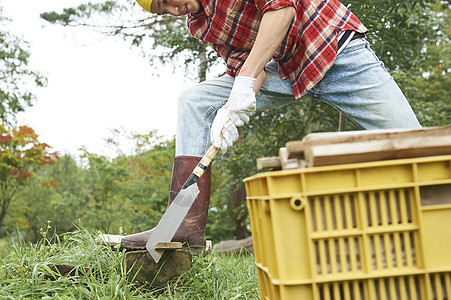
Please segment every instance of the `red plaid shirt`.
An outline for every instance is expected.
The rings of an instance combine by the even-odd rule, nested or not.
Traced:
[[[367,29],[346,7],[337,0],[306,0],[302,1],[294,0],[200,0],[202,8],[199,13],[188,15],[188,27],[191,35],[200,39],[203,43],[211,45],[226,62],[228,74],[235,77],[247,57],[254,43],[262,16],[266,11],[279,9],[288,6],[293,6],[296,10],[296,14],[282,43],[273,55],[273,59],[279,63],[279,73],[282,79],[290,78],[293,86],[295,97],[299,98],[318,83],[335,61],[337,49],[338,37],[344,30],[351,30],[364,33]]]

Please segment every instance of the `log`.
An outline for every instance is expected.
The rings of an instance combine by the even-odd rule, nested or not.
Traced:
[[[158,263],[155,262],[147,250],[133,251],[125,253],[125,268],[127,273],[127,277],[133,281],[150,284],[155,287],[164,285],[169,281],[174,278],[181,275],[190,269],[192,264],[192,256],[189,250],[185,249],[181,249],[173,251],[166,250]]]
[[[128,280],[149,284],[155,287],[164,285],[172,279],[183,274],[191,268],[192,260],[192,255],[190,249],[182,249],[182,243],[176,242],[161,242],[155,244],[155,248],[165,250],[158,264],[153,259],[147,250],[132,251],[125,253],[124,260],[124,264]],[[45,274],[44,279],[56,280],[60,277],[65,277],[84,276],[90,272],[89,268],[85,267],[59,264],[46,264],[51,272]]]
[[[182,248],[182,242],[159,242],[155,244],[155,248],[161,250],[165,250],[158,264],[153,259],[147,250],[127,251],[124,257],[124,264],[129,280],[138,282],[151,284],[153,286],[162,286],[172,279],[183,274],[191,268],[192,259],[192,255],[196,251],[193,249]],[[113,248],[120,247],[122,236],[118,235],[100,234],[99,237],[99,242],[108,245]],[[211,241],[207,241],[207,246],[209,243]]]
[[[242,250],[246,250],[244,251],[251,254],[254,254],[254,252],[252,236],[250,236],[246,238],[241,240],[234,240],[222,241],[214,246],[213,248],[213,252],[225,254],[237,254],[242,253]]]

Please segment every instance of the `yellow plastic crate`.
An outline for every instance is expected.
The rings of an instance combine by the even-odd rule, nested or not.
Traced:
[[[451,300],[451,155],[418,158],[279,171],[262,173],[245,179],[248,207],[250,216],[261,299],[338,300]]]

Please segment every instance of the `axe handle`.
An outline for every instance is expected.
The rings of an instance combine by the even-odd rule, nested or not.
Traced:
[[[199,178],[200,178],[208,167],[215,156],[219,150],[219,148],[217,148],[212,145],[210,147],[201,159],[183,186],[182,189],[184,189],[197,182]],[[233,121],[230,119],[225,123],[230,123]],[[221,136],[222,138],[222,133]]]
[[[217,153],[219,149],[215,147],[212,145],[207,151],[202,158],[196,167],[193,172],[196,176],[201,177],[206,169],[207,169],[213,159]]]
[[[219,149],[215,147],[212,144],[195,168],[183,186],[182,189],[184,189],[197,182],[198,180],[203,174],[210,164],[213,159],[217,153]]]

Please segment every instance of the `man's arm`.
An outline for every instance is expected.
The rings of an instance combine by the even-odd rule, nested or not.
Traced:
[[[257,77],[255,82],[253,86],[253,89],[255,93],[256,96],[263,85],[266,79],[266,73],[264,69],[263,69]]]
[[[264,67],[271,58],[284,39],[292,20],[295,15],[295,11],[294,7],[288,6],[277,10],[269,11],[263,15],[254,45],[249,54],[238,75],[241,76],[256,78],[263,72]]]
[[[285,7],[278,10],[268,11],[263,15],[254,45],[235,80],[232,90],[226,105],[218,110],[211,128],[211,141],[214,146],[221,149],[221,153],[225,153],[228,147],[232,146],[234,142],[239,138],[237,127],[244,125],[254,113],[256,108],[256,95],[266,79],[266,75],[264,68],[282,42],[288,30],[290,24],[295,14],[295,9],[292,7]],[[231,118],[232,122],[228,122]]]

